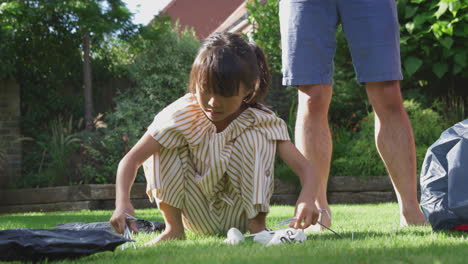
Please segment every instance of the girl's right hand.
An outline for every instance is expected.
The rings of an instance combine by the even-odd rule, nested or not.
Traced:
[[[127,204],[121,205],[116,206],[116,208],[114,212],[109,221],[109,222],[116,232],[122,234],[124,233],[125,225],[128,223],[131,230],[137,233],[138,233],[138,230],[135,222],[130,221],[126,222],[126,214],[132,215],[133,216],[135,215],[133,206],[129,201]]]

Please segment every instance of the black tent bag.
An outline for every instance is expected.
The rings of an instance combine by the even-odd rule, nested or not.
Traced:
[[[46,259],[50,260],[71,259],[90,255],[98,252],[107,251],[112,251],[121,244],[131,241],[111,232],[102,230],[64,230],[57,229],[53,230],[45,229],[10,229],[8,230],[0,230],[0,261],[37,261]]]
[[[468,118],[443,132],[441,136],[428,150],[425,157],[422,168],[420,181],[421,185],[421,207],[427,219],[431,224],[434,230],[444,230],[451,229],[460,224],[468,224]]]
[[[76,222],[72,223],[59,224],[54,228],[57,229],[80,230],[106,230],[112,232],[113,228],[109,222],[101,222],[87,223]],[[164,231],[165,227],[165,223],[154,221],[150,221],[142,219],[137,219],[139,220],[134,221],[139,232],[148,233],[155,232]]]

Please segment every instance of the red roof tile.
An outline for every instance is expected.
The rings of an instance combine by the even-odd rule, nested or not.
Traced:
[[[188,26],[194,29],[199,39],[204,39],[224,22],[245,0],[174,0],[160,13],[163,15],[169,15],[175,20],[179,20],[180,26],[184,27]]]

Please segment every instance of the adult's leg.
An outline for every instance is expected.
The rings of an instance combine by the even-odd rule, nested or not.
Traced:
[[[375,112],[375,140],[378,151],[383,160],[393,184],[397,196],[400,209],[400,226],[415,225],[420,225],[425,223],[425,218],[419,207],[417,196],[416,158],[414,138],[410,121],[402,103],[399,81],[387,81],[383,82],[372,82],[366,83],[367,94]]]
[[[336,1],[280,1],[279,5],[281,32],[283,85],[299,85],[299,100],[295,134],[296,145],[303,155],[316,167],[321,178],[322,186],[320,186],[316,204],[319,209],[329,210],[328,202],[326,196],[326,189],[329,171],[332,149],[331,134],[328,125],[328,110],[331,99],[332,92],[333,58],[336,46],[335,33],[338,20]],[[327,226],[331,225],[331,219],[323,216],[322,221]],[[314,226],[309,229],[313,229],[322,229],[318,226]]]
[[[184,228],[182,221],[181,210],[163,202],[159,203],[159,208],[163,215],[166,227],[163,233],[162,233],[154,239],[147,243],[148,246],[166,240],[185,239],[185,235]]]
[[[326,195],[327,183],[329,174],[332,150],[332,142],[331,135],[328,123],[328,111],[332,93],[332,86],[328,84],[317,84],[315,85],[303,85],[299,86],[298,97],[298,108],[295,132],[295,142],[298,149],[311,163],[318,171],[322,184],[319,189],[318,197],[316,201],[316,206],[320,209],[324,209],[330,211]],[[331,226],[331,219],[325,214],[321,218],[324,225]],[[321,226],[318,225],[311,228],[313,230],[322,230]]]

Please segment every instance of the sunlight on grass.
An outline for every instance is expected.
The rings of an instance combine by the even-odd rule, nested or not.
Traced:
[[[349,205],[332,205],[333,229],[344,237],[340,238],[328,231],[309,235],[307,241],[302,244],[290,244],[268,247],[250,242],[235,246],[223,244],[224,236],[202,237],[189,232],[187,241],[171,241],[151,247],[143,247],[144,243],[152,239],[156,234],[141,234],[135,235],[137,250],[130,248],[124,251],[119,248],[114,252],[101,253],[74,261],[66,261],[57,263],[224,263],[310,263],[314,262],[337,263],[465,263],[464,257],[468,244],[467,234],[446,232],[432,232],[431,226],[399,228],[398,204],[393,203],[385,204]],[[0,216],[0,229],[20,228],[52,228],[58,224],[68,222],[86,222],[107,221],[113,211],[81,211],[75,212],[13,214]],[[294,211],[293,206],[273,206],[266,224],[272,228],[276,222],[291,217]],[[160,212],[154,209],[136,210],[137,217],[155,221],[163,221]]]

